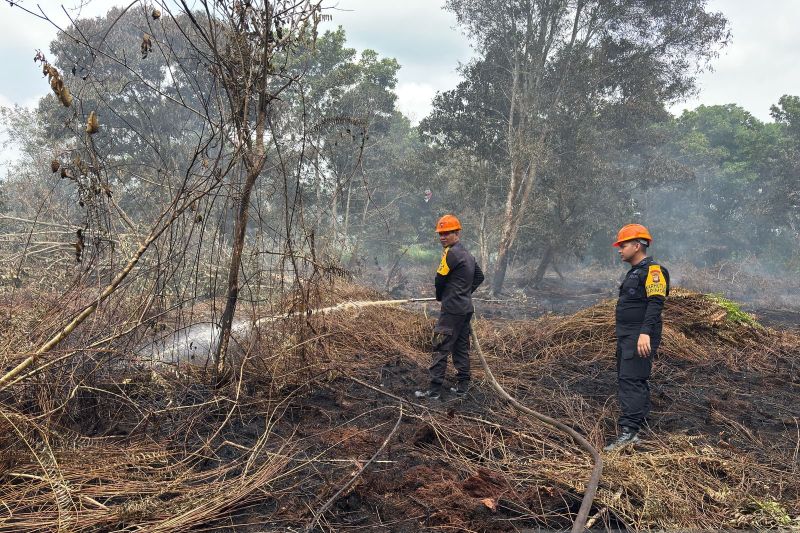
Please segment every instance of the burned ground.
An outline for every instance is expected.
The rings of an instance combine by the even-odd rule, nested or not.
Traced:
[[[368,308],[304,320],[303,327],[288,327],[292,343],[263,327],[230,382],[216,390],[201,369],[131,368],[115,378],[99,370],[77,390],[53,388],[54,375],[4,396],[0,497],[12,512],[0,519],[0,530],[49,530],[62,523],[72,529],[100,530],[145,528],[158,531],[217,528],[238,531],[328,530],[355,531],[514,531],[535,528],[567,529],[579,505],[592,461],[572,440],[499,402],[476,368],[474,387],[464,400],[448,395],[439,403],[418,402],[412,391],[426,382],[427,344],[432,318],[419,310]],[[665,311],[665,336],[653,376],[653,413],[643,443],[632,452],[604,454],[605,470],[591,515],[594,528],[658,529],[791,528],[800,510],[798,451],[800,432],[798,336],[734,319],[723,305],[700,294],[676,290]],[[613,301],[605,301],[571,315],[517,321],[480,319],[475,324],[484,351],[501,384],[524,404],[574,426],[598,448],[614,431]],[[355,478],[315,523],[317,509]],[[358,299],[378,295],[359,289]]]

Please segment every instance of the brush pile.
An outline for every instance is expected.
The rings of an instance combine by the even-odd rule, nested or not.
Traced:
[[[496,400],[477,367],[472,390],[464,400],[447,397],[438,404],[417,404],[412,391],[425,384],[432,319],[420,304],[417,309],[364,307],[327,315],[301,315],[260,327],[250,339],[239,339],[242,349],[228,383],[216,389],[203,368],[131,365],[106,365],[103,355],[88,351],[59,361],[56,354],[33,377],[0,391],[0,531],[113,530],[183,531],[203,527],[240,531],[331,530],[420,531],[513,531],[526,528],[569,528],[591,470],[591,460],[574,442]],[[800,339],[795,334],[764,328],[725,299],[676,290],[665,309],[664,337],[653,374],[653,410],[643,443],[634,450],[604,454],[606,467],[590,521],[594,529],[787,529],[800,526],[800,409],[796,400],[800,383]],[[497,378],[521,402],[577,428],[598,448],[614,432],[615,404],[613,302],[604,302],[569,316],[548,316],[525,322],[476,322],[477,332]],[[313,305],[386,297],[339,283]],[[3,367],[20,355],[0,356]]]

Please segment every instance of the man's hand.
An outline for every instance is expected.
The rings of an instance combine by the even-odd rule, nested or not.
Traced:
[[[645,358],[649,356],[651,352],[650,335],[646,334],[640,334],[638,338],[637,345],[637,352],[639,356]]]

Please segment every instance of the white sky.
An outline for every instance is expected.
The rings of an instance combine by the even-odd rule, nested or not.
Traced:
[[[466,38],[456,29],[454,17],[441,9],[443,0],[328,0],[334,20],[329,26],[343,25],[348,35],[348,44],[358,49],[373,48],[383,56],[395,57],[401,64],[398,87],[399,108],[415,122],[428,115],[431,99],[436,92],[453,88],[458,80],[456,66],[469,59],[471,52]],[[800,94],[800,69],[796,68],[796,51],[800,49],[800,0],[710,0],[710,8],[724,12],[729,19],[733,36],[730,44],[714,62],[715,71],[699,76],[700,95],[674,108],[674,112],[704,104],[737,103],[761,119],[769,121],[769,108],[782,94]],[[8,0],[0,0],[0,65],[4,66],[0,84],[0,105],[17,104],[31,106],[50,89],[32,59],[37,48],[46,52],[56,32],[51,26],[9,5]],[[60,9],[61,2],[53,0],[24,0],[16,2],[35,10],[37,3],[53,14],[60,24],[66,24],[66,17]],[[87,14],[96,15],[121,2],[110,0],[92,0],[83,11]],[[66,0],[63,4],[68,8],[74,7],[80,0]]]

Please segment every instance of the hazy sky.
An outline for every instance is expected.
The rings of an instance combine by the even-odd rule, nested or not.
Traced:
[[[442,0],[327,0],[335,21],[328,26],[343,25],[348,35],[349,44],[357,49],[372,48],[385,56],[395,57],[401,63],[398,90],[400,109],[416,122],[428,113],[431,99],[436,92],[452,88],[458,80],[457,65],[470,59],[471,51],[468,41],[455,26],[454,17],[441,9]],[[701,104],[738,103],[761,119],[769,120],[769,108],[783,94],[800,94],[800,69],[796,68],[796,54],[800,47],[800,0],[711,0],[709,6],[724,13],[729,19],[733,36],[730,44],[714,62],[715,71],[699,76],[700,95],[673,108],[675,112]],[[50,89],[32,60],[36,48],[46,51],[56,32],[53,27],[9,6],[7,0],[0,0],[0,63],[4,66],[0,82],[0,105],[18,104],[31,105]],[[66,25],[67,19],[59,7],[62,3],[52,0],[16,1],[35,10],[37,2],[53,13],[58,23]],[[112,0],[92,0],[83,12],[96,15],[119,3]],[[67,0],[62,4],[69,8],[77,4],[79,0]]]

